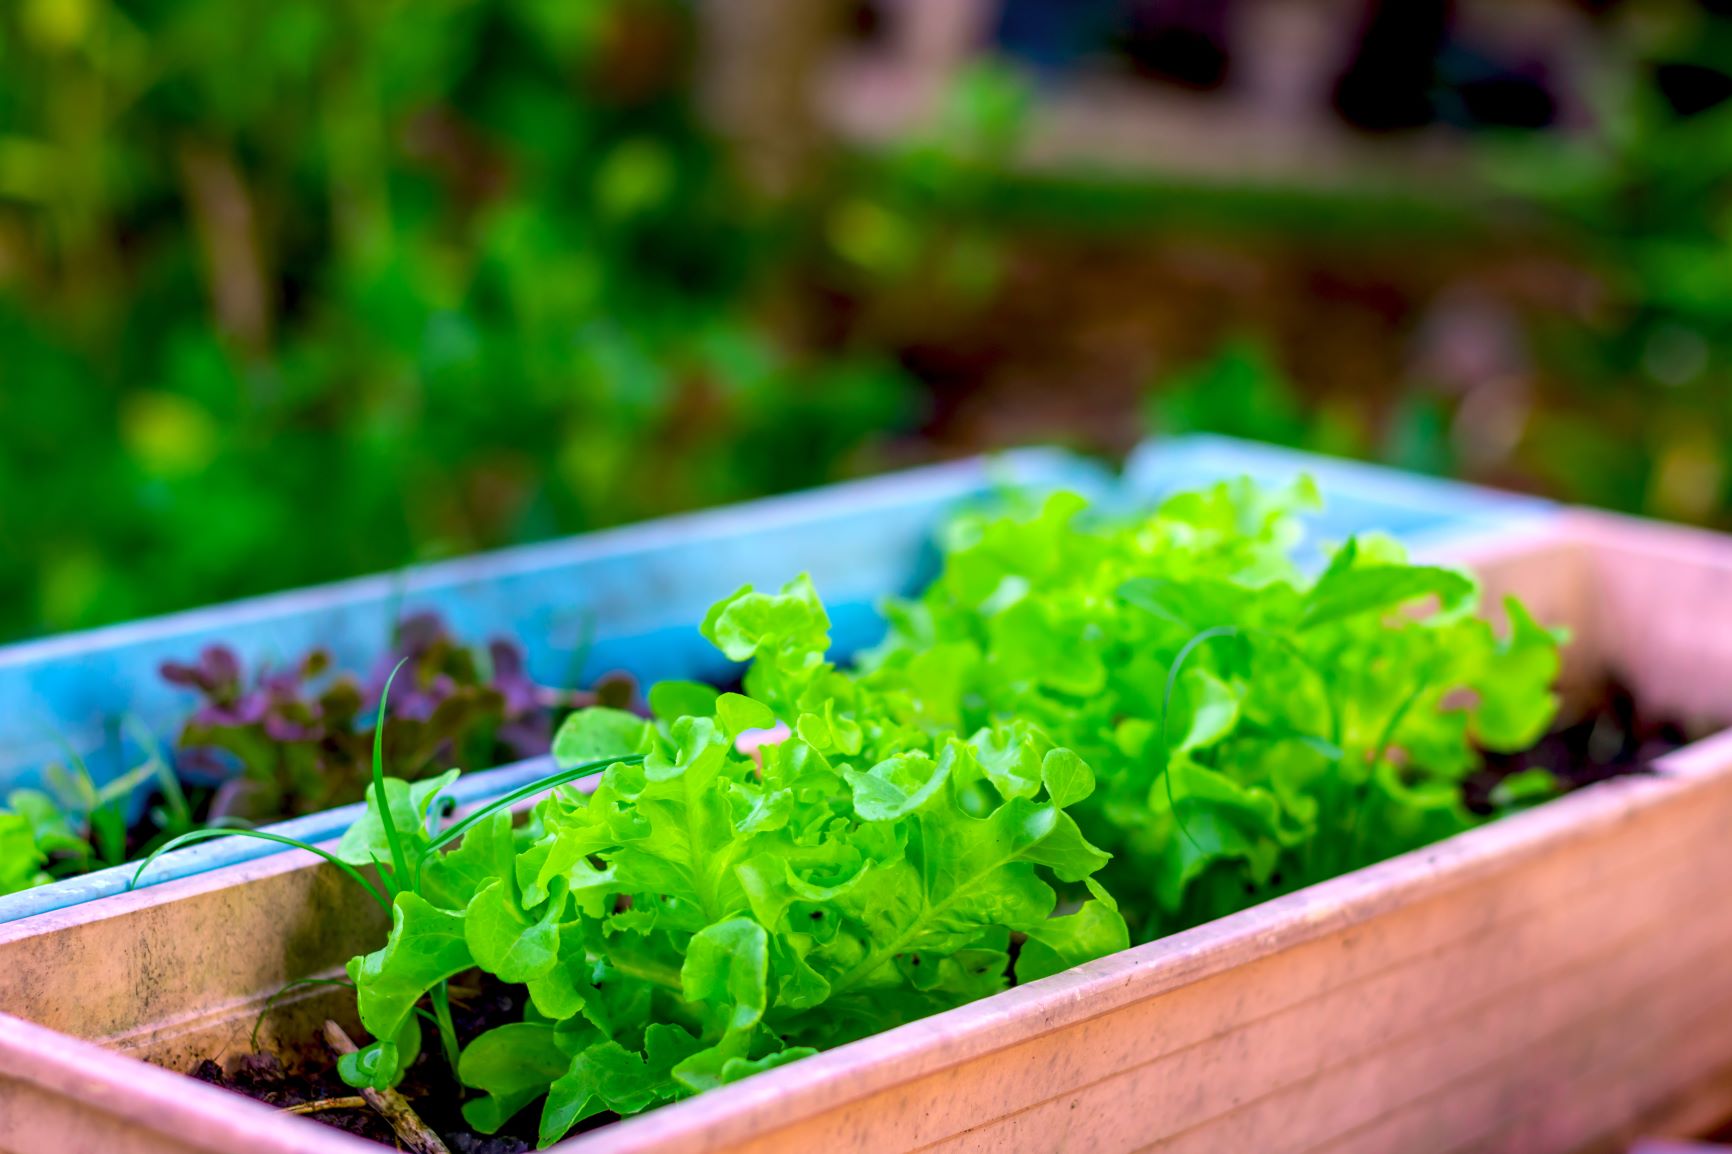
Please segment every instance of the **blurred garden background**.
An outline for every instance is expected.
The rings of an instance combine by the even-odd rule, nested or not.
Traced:
[[[1017,444],[1058,443],[1116,456],[1150,433],[1222,431],[1694,523],[1732,523],[1732,4],[1722,0],[618,0],[9,0],[0,7],[0,640],[84,627]]]

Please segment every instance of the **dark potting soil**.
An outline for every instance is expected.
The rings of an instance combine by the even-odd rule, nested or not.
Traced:
[[[195,1078],[278,1108],[359,1096],[337,1075],[335,1058],[317,1034],[291,1053],[279,1054],[248,1053],[220,1063],[207,1058],[191,1072]],[[439,1134],[453,1154],[524,1154],[535,1149],[539,1111],[534,1105],[520,1112],[499,1135],[481,1135],[468,1128],[460,1109],[467,1092],[457,1084],[437,1045],[432,1029],[426,1029],[426,1047],[408,1071],[398,1089],[429,1127]],[[459,1041],[464,1044],[495,1027],[523,1021],[524,989],[508,985],[477,970],[451,981],[452,1014]],[[389,1123],[370,1106],[323,1110],[305,1116],[325,1124],[397,1149],[400,1145]],[[612,1113],[592,1117],[574,1129],[573,1134],[618,1120]]]
[[[1692,739],[1680,722],[1645,711],[1625,684],[1609,677],[1594,697],[1561,714],[1551,731],[1529,750],[1513,754],[1485,753],[1483,767],[1463,781],[1463,797],[1470,811],[1486,815],[1495,811],[1494,790],[1508,778],[1527,769],[1546,769],[1556,778],[1564,793],[1617,777],[1652,772],[1652,762]]]

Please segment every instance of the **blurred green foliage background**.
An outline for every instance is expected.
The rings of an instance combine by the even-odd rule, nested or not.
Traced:
[[[1603,7],[1602,72],[1588,93],[1594,120],[1592,131],[1490,134],[1476,137],[1462,153],[1478,191],[1467,203],[1476,225],[1445,244],[1478,251],[1423,313],[1396,321],[1411,341],[1407,363],[1390,367],[1377,386],[1331,378],[1328,369],[1293,372],[1298,356],[1255,330],[1239,334],[1184,371],[1164,377],[1146,406],[1153,425],[1168,431],[1216,430],[1546,493],[1562,499],[1725,528],[1732,525],[1732,8],[1724,4],[1631,0]],[[1422,262],[1430,246],[1418,242],[1405,251]]]
[[[285,1],[257,7],[218,0],[18,0],[0,7],[0,636],[76,627],[804,485],[859,467],[876,431],[907,422],[912,398],[901,374],[871,356],[810,356],[755,310],[790,223],[746,206],[691,120],[689,13],[657,0]]]
[[[13,0],[0,7],[0,640],[81,627],[818,483],[894,463],[1030,440],[1118,452],[1143,432],[1228,431],[1631,510],[1723,525],[1732,489],[1732,101],[1681,109],[1655,81],[1665,67],[1719,68],[1732,54],[1727,18],[1697,4],[1626,4],[1593,134],[1477,135],[1462,152],[1475,191],[1277,190],[1075,171],[1029,173],[1014,165],[1042,92],[1007,69],[966,70],[925,129],[887,149],[830,148],[796,197],[768,197],[742,183],[695,87],[701,22],[687,0],[280,0],[264,7],[209,0]]]

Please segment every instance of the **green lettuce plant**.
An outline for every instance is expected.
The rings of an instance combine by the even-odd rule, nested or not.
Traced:
[[[828,618],[806,578],[773,595],[743,590],[712,609],[704,631],[731,658],[753,661],[741,695],[690,683],[663,683],[650,695],[654,721],[599,707],[572,716],[555,742],[563,766],[606,766],[592,794],[564,789],[541,803],[521,829],[501,810],[465,824],[461,844],[427,834],[425,816],[443,781],[384,785],[387,800],[345,836],[337,855],[352,864],[390,861],[394,926],[384,949],[350,963],[363,1023],[378,1040],[344,1065],[345,1078],[381,1086],[393,1083],[418,1049],[417,1002],[444,981],[474,966],[529,990],[527,1018],[472,1039],[456,1062],[463,1083],[485,1092],[464,1109],[472,1126],[492,1131],[533,1100],[545,1097],[539,1133],[544,1145],[603,1109],[627,1115],[1003,989],[1010,981],[1012,934],[1025,937],[1015,969],[1019,979],[1040,976],[1126,945],[1123,921],[1091,877],[1106,861],[1066,812],[1093,788],[1089,768],[1030,724],[1007,720],[966,732],[924,714],[919,701],[897,690],[884,693],[826,662]],[[786,719],[789,738],[743,754],[738,739]],[[1057,884],[1093,891],[1079,910],[1056,918]]]
[[[96,869],[123,863],[134,848],[151,849],[193,828],[192,810],[162,752],[147,732],[135,725],[130,732],[147,753],[141,764],[117,778],[99,786],[81,759],[73,755],[68,765],[52,765],[45,772],[42,788],[20,788],[9,793],[0,807],[0,894],[11,893]],[[128,845],[127,803],[135,790],[147,784],[155,785],[160,800],[148,813],[153,833],[144,847]]]
[[[561,771],[439,829],[439,798],[458,772],[411,783],[386,778],[377,739],[368,811],[332,852],[304,845],[343,870],[393,915],[385,947],[349,963],[362,1021],[375,1040],[338,1067],[353,1085],[392,1086],[422,1050],[422,1018],[432,1020],[447,1061],[480,1096],[464,1104],[469,1124],[491,1132],[538,1098],[544,1146],[598,1112],[634,1113],[1003,989],[1128,945],[1115,904],[1092,879],[1107,857],[1084,838],[1068,812],[1094,788],[1089,767],[1034,726],[1013,720],[960,732],[897,687],[883,693],[825,661],[829,618],[804,576],[774,595],[742,590],[710,611],[704,633],[733,659],[751,661],[743,695],[688,682],[661,683],[649,694],[654,719],[600,706],[571,715],[554,743]],[[458,1045],[445,982],[474,967],[527,988],[526,1017]],[[552,787],[524,824],[514,826],[508,807]],[[754,747],[749,740],[786,718],[792,733]],[[1060,886],[1087,895],[1057,917]],[[559,788],[601,770],[592,792]],[[164,850],[225,832],[204,829],[174,840]],[[261,830],[232,833],[299,845]]]
[[[1558,640],[1512,602],[1507,639],[1479,619],[1473,580],[1450,570],[1408,564],[1391,543],[1363,538],[1338,547],[1314,577],[1290,560],[1309,486],[1263,494],[1245,482],[1178,496],[1147,517],[1097,517],[1076,496],[1057,495],[1032,512],[961,518],[947,534],[943,571],[922,597],[889,606],[890,636],[851,671],[826,661],[829,618],[806,577],[769,594],[744,588],[710,610],[702,631],[730,659],[750,663],[740,694],[680,681],[653,688],[650,719],[600,706],[571,715],[553,743],[560,772],[446,825],[439,799],[457,773],[411,783],[386,778],[377,739],[366,815],[327,856],[393,916],[386,944],[347,966],[370,1043],[338,1066],[354,1086],[391,1087],[417,1058],[430,1020],[446,1060],[475,1095],[463,1107],[470,1126],[492,1133],[539,1099],[543,1146],[603,1111],[631,1115],[1127,947],[1129,943],[1452,833],[1474,822],[1459,788],[1483,749],[1515,750],[1534,742],[1552,719]],[[445,983],[474,968],[525,989],[524,1018],[464,1040],[455,1031]],[[546,792],[521,824],[509,807]]]
[[[36,805],[41,796],[32,791],[22,791],[8,796],[6,808],[0,808],[0,894],[8,894],[46,883],[52,880],[46,869],[53,844],[59,839],[66,839],[59,844],[77,844],[76,836],[67,826],[63,816],[54,810],[42,811]]]
[[[1099,787],[1076,811],[1086,835],[1114,856],[1102,879],[1123,904],[1137,937],[1153,937],[1463,830],[1480,820],[1463,805],[1460,782],[1480,764],[1479,749],[1516,752],[1533,744],[1553,721],[1560,635],[1542,628],[1512,599],[1507,638],[1482,619],[1474,580],[1453,570],[1408,564],[1396,543],[1366,536],[1340,545],[1314,577],[1294,564],[1299,515],[1318,503],[1310,484],[1264,493],[1243,480],[1173,497],[1148,517],[1090,517],[1081,499],[1061,493],[1030,515],[963,518],[946,535],[943,571],[920,597],[890,606],[890,637],[867,661],[874,686],[901,685],[962,728],[1009,716],[1037,726],[1093,766]]]

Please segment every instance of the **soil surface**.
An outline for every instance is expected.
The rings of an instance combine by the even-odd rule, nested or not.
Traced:
[[[1463,782],[1464,799],[1471,810],[1485,815],[1494,811],[1493,790],[1507,778],[1526,769],[1539,768],[1551,772],[1566,793],[1614,777],[1652,772],[1652,761],[1691,740],[1682,723],[1653,715],[1641,708],[1631,691],[1620,680],[1608,679],[1594,699],[1561,715],[1552,730],[1528,751],[1512,754],[1485,753],[1484,767]]]
[[[336,1073],[334,1057],[319,1038],[311,1037],[292,1054],[244,1054],[222,1064],[206,1059],[192,1073],[193,1077],[279,1108],[358,1095]],[[457,1085],[428,1028],[429,1049],[424,1049],[398,1088],[428,1126],[437,1131],[453,1154],[522,1154],[534,1150],[539,1109],[533,1106],[522,1111],[499,1135],[480,1135],[468,1128],[459,1109],[466,1093]],[[490,1029],[523,1020],[523,991],[475,970],[451,982],[452,1014],[460,1041],[465,1044]],[[389,1123],[369,1106],[318,1111],[307,1117],[395,1149],[400,1146]],[[575,1133],[617,1120],[614,1114],[602,1114],[574,1128]]]

